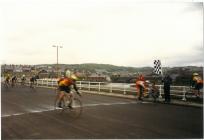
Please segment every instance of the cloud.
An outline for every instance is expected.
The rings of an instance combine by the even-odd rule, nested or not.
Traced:
[[[203,2],[194,2],[192,3],[188,3],[187,2],[186,7],[181,11],[185,13],[188,12],[186,13],[191,12],[203,12]]]
[[[167,61],[168,66],[204,66],[204,56],[203,58],[204,54],[203,49],[199,47],[200,48],[196,47],[198,48],[195,47],[195,51],[192,50],[192,51],[187,54],[183,53],[185,54],[178,55],[175,58],[173,57],[168,58]]]
[[[92,1],[90,4],[80,0],[79,1],[59,2],[55,1],[56,5],[51,2],[44,2],[41,6],[36,3],[28,5],[20,4],[7,5],[4,12],[6,27],[6,53],[7,62],[12,63],[27,63],[31,64],[46,63],[51,63],[56,62],[56,49],[52,48],[52,45],[59,45],[64,47],[59,50],[59,57],[60,63],[107,63],[115,65],[138,66],[143,66],[152,65],[153,60],[157,57],[165,62],[164,65],[199,64],[203,55],[201,52],[203,30],[201,30],[203,25],[202,14],[198,14],[193,11],[202,11],[202,7],[200,3],[192,4],[194,3],[158,3],[154,4],[150,3],[135,3],[131,1],[114,1],[110,2],[106,1],[105,3]],[[193,47],[197,44],[200,44],[196,47]]]

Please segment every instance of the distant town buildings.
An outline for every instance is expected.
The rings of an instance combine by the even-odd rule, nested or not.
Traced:
[[[39,74],[41,78],[53,78],[57,76],[57,70],[55,66],[39,65],[40,66],[28,65],[8,65],[4,64],[6,65],[1,65],[1,71],[3,74],[6,73],[29,73],[29,75],[35,74]],[[102,81],[100,82],[110,81],[111,81],[110,75],[109,77],[107,74],[108,72],[106,70],[102,70],[98,69],[97,68],[96,73],[92,73],[88,71],[77,72],[75,71],[81,80],[89,81],[93,81],[97,82]],[[66,68],[65,67],[61,67],[58,71],[59,71],[59,73],[63,74]]]
[[[76,73],[80,80],[86,81],[103,82],[108,82],[129,83],[134,83],[139,74],[144,74],[145,78],[151,81],[156,81],[158,84],[161,80],[161,76],[155,75],[153,72],[152,68],[141,68],[140,70],[129,72],[131,71],[121,69],[119,70],[112,70],[111,72],[105,69],[91,69],[90,67],[86,68],[78,68],[73,66],[69,66],[70,70]],[[41,78],[56,78],[59,70],[60,75],[59,76],[63,75],[68,66],[66,65],[60,65],[59,69],[57,72],[57,68],[56,65],[13,65],[3,64],[5,65],[1,65],[1,77],[5,74],[14,74],[20,77],[23,73],[24,74],[29,77],[34,74],[38,74]],[[174,68],[166,67],[164,69],[164,74],[168,73],[172,78],[174,83],[180,84],[180,85],[184,84],[188,84],[193,72],[196,72],[203,76],[203,68],[201,67],[185,66],[187,67],[172,67]]]

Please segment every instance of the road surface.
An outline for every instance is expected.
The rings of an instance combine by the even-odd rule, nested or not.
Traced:
[[[1,94],[1,124],[2,122],[1,135],[2,139],[78,139],[146,139],[150,138],[153,139],[178,138],[176,139],[185,138],[203,138],[203,108],[189,107],[147,102],[139,102],[134,100],[100,95],[82,93],[83,111],[82,115],[76,119],[72,118],[69,114],[60,114],[58,110],[54,110],[53,103],[54,105],[55,92],[51,89],[39,88],[35,91],[33,91],[27,87],[16,87],[12,89],[6,90],[2,87]]]

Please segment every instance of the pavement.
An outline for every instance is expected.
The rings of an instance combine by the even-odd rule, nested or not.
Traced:
[[[133,98],[116,97],[112,95],[108,96],[104,96],[103,93],[94,93],[82,91],[82,97],[80,98],[83,104],[83,110],[82,115],[78,118],[72,118],[69,113],[59,113],[59,110],[55,110],[53,106],[55,97],[55,93],[53,89],[43,88],[37,88],[33,90],[28,87],[16,87],[8,90],[1,88],[1,138],[4,139],[150,139],[188,139],[199,139],[203,138],[203,107],[187,106],[182,105],[172,104],[155,103],[148,101],[139,102]]]
[[[124,98],[137,100],[137,97],[134,95],[123,94],[115,93],[94,91],[85,90],[81,90],[83,93],[94,94],[109,96]],[[203,101],[197,101],[199,102],[193,101],[190,100],[190,101],[179,99],[172,98],[170,103],[167,104],[176,105],[190,106],[193,107],[203,107]],[[149,102],[153,102],[153,99],[151,98],[143,98],[144,101]],[[164,98],[160,98],[162,99],[157,99],[157,103],[158,103],[164,104]],[[54,87],[40,86],[43,88],[47,88],[54,89]],[[202,98],[201,100],[203,100]]]
[[[111,96],[124,98],[133,99],[137,100],[137,97],[134,95],[119,94],[115,93],[109,93],[105,92],[91,91],[83,90],[84,93],[93,94],[103,95],[107,96]],[[171,99],[171,102],[167,104],[176,105],[190,106],[193,107],[203,107],[203,102],[196,102],[188,101],[184,101],[181,99]],[[143,98],[144,101],[149,102],[153,102],[153,99],[151,98]],[[168,103],[164,103],[164,99],[157,99],[157,103],[166,104]]]

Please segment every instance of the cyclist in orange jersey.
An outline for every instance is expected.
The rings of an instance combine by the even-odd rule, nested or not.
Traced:
[[[64,96],[65,94],[69,94],[71,98],[71,101],[69,107],[72,108],[71,104],[73,95],[71,93],[71,87],[73,84],[73,87],[78,95],[81,96],[81,94],[80,94],[76,85],[76,80],[78,80],[77,76],[73,74],[68,70],[65,73],[65,77],[60,78],[58,81],[58,88],[59,92],[58,99],[59,100],[58,107],[62,108],[61,104]]]

